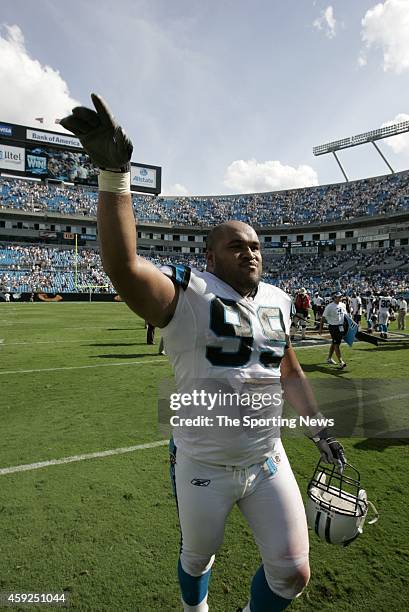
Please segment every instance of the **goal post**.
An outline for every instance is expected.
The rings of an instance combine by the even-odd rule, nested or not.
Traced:
[[[76,291],[86,290],[89,294],[89,302],[92,302],[92,294],[94,289],[104,289],[109,290],[109,284],[101,285],[78,285],[78,261],[79,257],[78,246],[78,235],[76,232],[75,236],[75,240],[74,263],[74,286]]]
[[[92,298],[93,290],[96,289],[109,289],[109,285],[77,285],[76,288],[77,290],[86,289],[89,294],[89,302],[92,302]]]

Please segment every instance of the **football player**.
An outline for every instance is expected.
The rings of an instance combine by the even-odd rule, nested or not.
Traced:
[[[308,293],[304,287],[299,289],[297,293],[294,301],[295,309],[295,313],[293,317],[292,324],[291,337],[294,338],[295,334],[295,330],[301,327],[301,339],[305,341],[306,335],[307,321],[309,314],[309,310],[311,302]]]
[[[380,334],[380,338],[387,339],[388,335],[388,327],[390,316],[390,312],[392,305],[392,298],[389,296],[380,295],[378,303],[378,318],[379,316],[378,322]]]
[[[346,365],[342,358],[340,345],[344,336],[344,315],[347,314],[345,303],[341,301],[342,296],[342,292],[334,292],[332,302],[325,307],[320,323],[319,334],[322,334],[324,323],[328,322],[328,327],[332,342],[331,343],[327,360],[328,364],[337,365],[333,358],[334,351],[339,361],[338,369],[344,369]]]
[[[315,292],[315,294],[313,300],[313,305],[314,317],[316,329],[319,329],[320,322],[324,309],[324,300],[325,299],[320,296],[319,292]]]
[[[372,334],[374,326],[373,320],[374,306],[375,299],[374,296],[373,297],[369,292],[366,298],[366,312],[367,328],[367,332]]]
[[[251,227],[241,222],[231,221],[215,227],[208,237],[208,271],[202,272],[183,266],[170,266],[163,272],[136,254],[136,232],[130,192],[130,165],[132,144],[101,98],[93,94],[92,98],[96,111],[79,106],[60,123],[77,136],[95,164],[101,168],[99,179],[98,226],[104,267],[116,288],[132,310],[161,329],[179,391],[194,391],[201,381],[231,389],[248,388],[255,398],[254,389],[263,389],[281,382],[288,399],[303,416],[316,416],[317,410],[311,389],[288,340],[292,307],[290,297],[278,288],[261,282],[262,263],[258,236]],[[237,504],[250,526],[260,551],[262,563],[252,579],[250,599],[244,610],[254,612],[283,610],[301,593],[309,578],[307,525],[301,496],[277,430],[271,427],[251,430],[242,426],[237,428],[203,427],[174,429],[174,439],[170,442],[171,473],[176,496],[182,540],[178,569],[183,611],[206,612],[209,577],[216,553],[222,542],[225,522],[233,506]],[[342,471],[345,460],[342,446],[323,429],[317,427],[311,435],[323,458]],[[248,410],[240,405],[231,410],[235,415]]]
[[[362,313],[362,300],[360,296],[354,291],[352,295],[351,302],[353,320],[359,325],[360,325]]]
[[[398,330],[405,330],[406,316],[407,316],[408,306],[407,302],[404,297],[404,295],[401,295],[398,301]]]

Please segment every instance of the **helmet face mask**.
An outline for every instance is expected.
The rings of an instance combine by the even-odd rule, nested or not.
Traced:
[[[308,497],[306,507],[307,521],[310,528],[325,542],[345,546],[349,544],[361,534],[367,513],[369,504],[374,508],[367,498],[366,491],[360,487],[360,473],[350,464],[346,464],[343,474],[339,474],[335,465],[325,463],[320,460],[317,465],[308,486],[307,493]],[[377,517],[369,523],[376,522]]]

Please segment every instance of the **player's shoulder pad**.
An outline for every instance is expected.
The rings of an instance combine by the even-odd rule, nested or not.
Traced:
[[[177,264],[175,265],[170,265],[162,266],[160,269],[163,273],[171,279],[175,284],[179,286],[185,291],[188,286],[190,281],[191,275],[191,269],[189,266],[182,264]]]
[[[289,303],[290,307],[290,316],[295,315],[296,311],[293,299],[290,295],[280,288],[275,285],[269,283],[261,282],[260,284],[264,290],[268,292],[275,297],[278,297],[284,301]]]

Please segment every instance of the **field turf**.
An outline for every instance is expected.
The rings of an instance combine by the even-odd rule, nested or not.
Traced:
[[[172,375],[166,357],[157,356],[157,346],[146,346],[144,324],[121,303],[0,304],[0,592],[63,593],[69,594],[70,610],[103,612],[170,612],[181,610],[176,574],[179,541],[178,520],[168,478],[167,450],[165,445],[11,473],[1,473],[1,469],[149,443],[163,439],[157,429],[157,382]],[[409,516],[408,512],[409,458],[407,438],[378,440],[352,438],[343,440],[349,460],[359,467],[368,496],[378,508],[381,517],[375,526],[366,526],[364,534],[347,549],[321,543],[314,533],[310,534],[312,578],[304,594],[291,607],[296,611],[407,612],[409,608]],[[209,598],[210,611],[231,612],[247,601],[250,580],[260,561],[251,534],[238,511],[234,509],[227,524],[224,544],[214,565]],[[341,373],[325,365],[327,346],[298,350],[298,356],[309,377],[333,377],[335,393],[337,378],[407,379],[409,355],[404,343],[377,347],[361,343],[342,349],[349,368]],[[318,457],[314,446],[308,439],[289,437],[284,443],[303,494]],[[13,609],[41,610],[45,608],[17,606]]]

